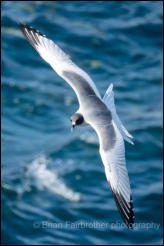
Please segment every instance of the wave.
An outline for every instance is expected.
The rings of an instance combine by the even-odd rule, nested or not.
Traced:
[[[80,140],[90,144],[93,144],[98,145],[99,143],[98,138],[96,134],[87,134],[85,133],[80,135]]]
[[[79,193],[74,191],[66,185],[63,181],[59,176],[56,170],[50,170],[47,165],[52,161],[45,157],[45,155],[41,155],[32,161],[32,162],[28,167],[25,176],[26,176],[25,187],[29,187],[34,186],[38,189],[41,190],[46,189],[67,199],[71,201],[76,201],[77,203],[80,199],[80,195]]]

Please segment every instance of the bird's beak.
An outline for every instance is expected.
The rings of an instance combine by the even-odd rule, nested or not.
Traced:
[[[71,132],[73,131],[75,126],[76,126],[75,122],[72,123]]]

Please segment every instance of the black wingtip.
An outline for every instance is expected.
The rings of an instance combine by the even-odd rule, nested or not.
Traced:
[[[39,35],[44,36],[38,31],[37,31],[33,28],[27,25],[28,24],[19,23],[19,27],[21,31],[25,37],[33,47],[37,50],[36,48],[39,43],[40,45]]]
[[[134,213],[133,208],[132,197],[130,194],[130,201],[128,206],[128,204],[125,200],[123,196],[119,194],[116,190],[112,189],[111,184],[110,186],[110,182],[108,182],[110,187],[116,203],[117,207],[124,222],[126,226],[130,229],[135,229],[133,228],[134,220]],[[128,214],[128,218],[127,216]]]
[[[26,28],[29,29],[31,28],[27,25],[19,22],[18,25],[23,34],[26,36],[25,34],[25,30]]]
[[[26,24],[20,23],[18,23],[19,27],[23,33],[26,28],[29,32],[30,31],[37,32],[34,28]]]
[[[18,25],[21,30],[23,30],[28,27],[27,25],[20,22],[19,21]]]
[[[18,22],[18,24],[21,28],[21,26],[25,26],[26,25],[20,22]]]
[[[19,22],[18,24],[20,29],[24,34],[26,28],[28,31],[31,31],[35,34],[37,34],[43,37],[46,37],[46,35],[44,35],[38,30],[37,30],[34,28],[26,24],[21,23]]]

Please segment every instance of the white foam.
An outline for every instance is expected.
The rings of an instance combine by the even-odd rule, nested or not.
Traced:
[[[77,192],[75,192],[64,183],[61,179],[56,171],[54,170],[49,169],[47,165],[49,164],[50,160],[45,157],[47,156],[44,155],[42,155],[38,157],[30,164],[26,173],[26,177],[28,181],[29,179],[31,184],[36,186],[39,190],[47,189],[52,192],[61,196],[72,201],[79,201],[80,199],[80,194]]]
[[[99,138],[95,135],[97,134],[87,134],[89,135],[85,134],[81,134],[80,137],[81,140],[87,143],[94,144],[99,144],[98,139]]]

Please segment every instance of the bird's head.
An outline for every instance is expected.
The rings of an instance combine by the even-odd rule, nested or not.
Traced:
[[[71,129],[73,130],[75,126],[78,126],[76,125],[80,126],[84,121],[84,119],[82,115],[78,113],[76,113],[70,117],[70,120],[72,124],[72,128]]]

